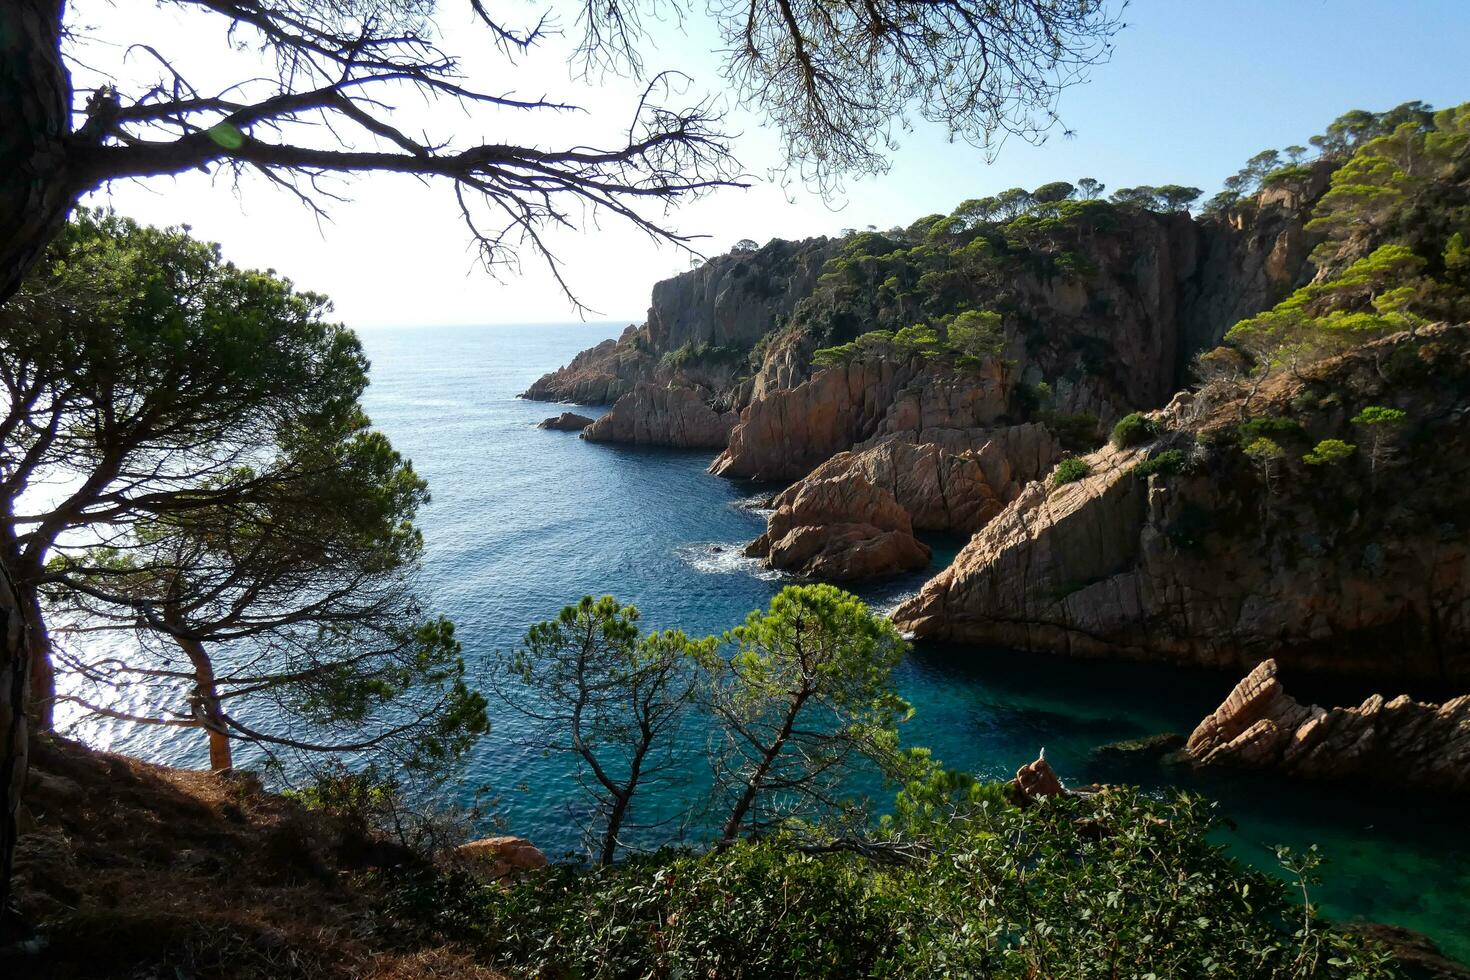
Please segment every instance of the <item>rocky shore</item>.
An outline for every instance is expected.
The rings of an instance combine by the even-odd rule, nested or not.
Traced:
[[[970,541],[953,563],[894,614],[899,625],[919,637],[1092,657],[1116,657],[1249,668],[1269,655],[1294,668],[1460,684],[1470,681],[1470,537],[1463,516],[1470,511],[1470,326],[1441,326],[1386,339],[1314,366],[1298,377],[1282,374],[1245,405],[1242,391],[1213,404],[1184,397],[1154,419],[1160,435],[1132,448],[1107,447],[1085,457],[1088,475],[1064,486],[1032,483]],[[1405,426],[1372,452],[1377,435],[1351,420],[1367,405],[1390,405],[1405,413]],[[1280,455],[1263,462],[1244,453],[1251,418],[1273,428],[1281,441]],[[1303,459],[1312,446],[1329,437],[1365,446],[1337,464],[1314,465]]]
[[[1329,708],[1303,705],[1284,690],[1276,661],[1269,659],[1256,666],[1231,693],[1223,704],[1194,730],[1181,755],[1194,765],[1266,770],[1307,779],[1333,779],[1431,790],[1438,793],[1470,794],[1470,694],[1438,704],[1424,703],[1402,695],[1390,698],[1374,694],[1358,706]]]

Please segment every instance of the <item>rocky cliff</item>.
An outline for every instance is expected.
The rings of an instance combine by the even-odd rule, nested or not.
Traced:
[[[1403,786],[1470,795],[1470,694],[1439,704],[1423,703],[1402,695],[1389,699],[1374,694],[1358,706],[1325,708],[1302,705],[1283,688],[1274,659],[1261,662],[1239,683],[1219,709],[1201,723],[1189,739],[1182,755],[1195,765],[1265,769],[1310,779],[1352,779],[1366,783]]]
[[[618,399],[612,409],[582,430],[582,437],[589,441],[683,448],[719,448],[725,445],[737,418],[733,412],[720,412],[709,406],[699,389],[639,383],[629,392]]]
[[[606,341],[577,355],[569,364],[540,378],[521,396],[529,399],[590,404],[612,404],[640,383],[700,387],[711,403],[723,397],[727,406],[734,388],[753,373],[748,356],[753,347],[784,324],[798,302],[811,293],[820,270],[838,244],[831,239],[820,238],[794,242],[775,239],[757,251],[716,256],[698,268],[655,284],[646,323],[628,328],[618,339]]]
[[[1047,473],[1061,453],[1055,437],[1044,425],[1032,423],[1014,426],[941,426],[884,432],[835,455],[776,497],[767,530],[747,551],[749,556],[766,558],[770,567],[840,580],[913,571],[927,564],[928,550],[911,537],[912,529],[970,534],[985,525],[1030,482]],[[843,537],[845,562],[791,563],[781,541],[818,540],[830,534]],[[902,539],[844,535],[844,529],[852,524],[883,525],[890,510],[904,515],[892,528]],[[817,489],[829,504],[816,509],[810,504]]]
[[[1470,326],[1440,326],[1375,342],[1291,374],[1284,372],[1253,393],[1243,383],[1181,398],[1155,417],[1161,436],[1133,448],[1107,447],[1085,458],[1091,473],[1072,484],[1029,486],[969,542],[952,565],[894,614],[899,625],[917,636],[1085,656],[1118,656],[1247,668],[1272,655],[1287,666],[1346,674],[1372,674],[1456,684],[1470,682],[1470,373]],[[1369,405],[1405,411],[1403,424],[1383,428],[1352,421]],[[1335,461],[1310,461],[1315,445],[1338,438],[1349,450]],[[1266,454],[1255,442],[1269,432]]]
[[[914,440],[935,429],[962,430],[989,426],[1007,410],[1014,375],[1003,362],[993,359],[974,369],[959,371],[929,363],[918,357],[899,359],[882,357],[860,359],[823,370],[793,388],[776,390],[748,405],[730,436],[728,448],[710,466],[715,475],[781,482],[802,476],[832,456],[870,438],[903,434]]]
[[[1303,217],[1320,186],[1292,197],[1266,196],[1238,215],[1200,219],[1090,201],[1050,219],[1028,216],[951,238],[916,229],[794,242],[773,241],[759,251],[719,256],[700,268],[657,284],[646,323],[581,354],[565,367],[539,379],[524,397],[610,405],[642,383],[695,389],[713,410],[746,413],[718,470],[726,475],[790,480],[874,433],[867,431],[918,373],[911,365],[863,365],[788,398],[814,375],[813,351],[875,328],[893,329],[966,309],[996,309],[1007,315],[1004,359],[1012,364],[1015,381],[1031,389],[1044,384],[1056,413],[1086,412],[1108,421],[1134,409],[1158,407],[1184,382],[1190,357],[1215,343],[1240,318],[1260,311],[1311,275]],[[630,428],[651,432],[658,427],[634,422]]]

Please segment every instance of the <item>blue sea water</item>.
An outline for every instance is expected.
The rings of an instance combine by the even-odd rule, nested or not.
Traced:
[[[513,647],[528,627],[584,594],[611,594],[640,608],[647,627],[681,627],[692,634],[719,633],[765,603],[785,582],[739,556],[741,547],[764,527],[748,502],[769,490],[706,475],[710,453],[639,450],[584,442],[574,434],[535,429],[536,422],[566,407],[518,400],[517,393],[588,346],[617,333],[621,324],[369,329],[360,333],[373,365],[366,406],[373,420],[428,480],[434,497],[420,517],[426,540],[425,587],[436,609],[454,619],[471,666],[482,678],[495,653]],[[949,766],[1006,778],[1043,748],[1063,778],[1071,782],[1128,781],[1159,791],[1178,784],[1213,796],[1237,825],[1220,838],[1243,860],[1272,867],[1271,844],[1320,845],[1327,855],[1326,883],[1313,894],[1329,916],[1396,923],[1429,933],[1449,952],[1470,961],[1470,853],[1464,809],[1343,788],[1296,785],[1263,778],[1201,779],[1153,764],[1111,769],[1091,756],[1097,745],[1168,731],[1186,732],[1221,701],[1239,677],[1154,666],[1072,662],[995,650],[919,647],[899,669],[899,687],[917,710],[903,733],[908,744],[926,745]],[[557,855],[577,850],[581,796],[563,761],[521,743],[525,722],[493,698],[494,729],[469,760],[466,786],[485,784],[495,795],[506,827]],[[171,739],[165,744],[113,727],[102,740],[120,749],[185,764],[203,763],[203,745]],[[645,809],[671,815],[701,786],[699,772],[659,789]],[[920,586],[923,575],[857,590],[873,606],[884,609]],[[948,562],[957,543],[936,540],[936,563]]]

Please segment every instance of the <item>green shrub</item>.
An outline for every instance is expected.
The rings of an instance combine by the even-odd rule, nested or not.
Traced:
[[[922,822],[904,836],[839,841],[774,837],[702,853],[664,852],[601,868],[555,867],[499,885],[479,885],[467,876],[419,871],[388,881],[391,920],[417,922],[455,939],[513,977],[564,977],[921,978],[946,977],[1030,978],[1185,977],[1376,978],[1392,975],[1385,956],[1362,940],[1311,916],[1290,897],[1314,884],[1317,853],[1278,855],[1293,885],[1232,860],[1206,837],[1217,822],[1212,806],[1186,794],[1159,801],[1116,788],[1086,799],[1055,797],[1021,810],[1000,802],[997,794],[960,788],[962,818]]]
[[[660,362],[663,367],[670,369],[688,368],[698,366],[711,366],[721,364],[735,364],[745,360],[750,355],[748,349],[735,346],[706,343],[695,344],[688,343],[663,355]]]
[[[1111,442],[1119,448],[1126,448],[1138,445],[1151,440],[1157,435],[1157,423],[1140,413],[1131,413],[1118,421],[1111,432]]]
[[[1088,413],[1064,413],[1052,411],[1039,412],[1037,418],[1052,431],[1063,449],[1069,452],[1089,452],[1097,448],[1102,440],[1099,432],[1100,420],[1095,416]]]
[[[1170,449],[1158,453],[1133,467],[1132,473],[1139,478],[1146,478],[1152,474],[1173,475],[1183,472],[1187,465],[1188,458],[1185,452],[1179,449]]]
[[[826,367],[839,366],[847,363],[857,356],[859,350],[856,344],[851,342],[840,345],[819,349],[814,352],[812,360],[815,365]]]
[[[1063,459],[1053,472],[1051,480],[1054,486],[1060,486],[1077,481],[1089,475],[1091,471],[1090,465],[1082,458],[1073,456]]]
[[[1282,438],[1297,438],[1305,434],[1303,428],[1296,420],[1279,416],[1265,416],[1250,419],[1238,427],[1237,432],[1241,445],[1248,446],[1260,439],[1278,440]]]
[[[1353,455],[1356,450],[1356,445],[1338,439],[1327,439],[1321,441],[1311,450],[1302,456],[1304,462],[1310,465],[1319,465],[1336,464],[1344,461]]]
[[[1402,410],[1378,406],[1367,406],[1352,419],[1353,424],[1390,427],[1399,425],[1407,420],[1407,413]]]

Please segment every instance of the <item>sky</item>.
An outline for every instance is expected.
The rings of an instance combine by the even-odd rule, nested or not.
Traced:
[[[749,189],[724,189],[681,208],[667,219],[680,232],[707,236],[695,244],[708,255],[723,252],[739,239],[802,238],[872,225],[885,229],[1006,188],[1091,176],[1113,188],[1178,182],[1212,192],[1254,152],[1306,141],[1347,108],[1385,109],[1414,98],[1442,107],[1470,100],[1470,0],[1133,0],[1110,62],[1061,95],[1060,114],[1072,137],[1056,131],[1039,147],[1012,139],[989,164],[982,152],[922,123],[901,134],[887,174],[850,182],[835,200],[763,178],[778,158],[778,139],[754,111],[730,105],[737,157],[755,180]],[[428,185],[395,175],[368,175],[332,187],[348,201],[330,204],[326,223],[259,177],[234,183],[193,171],[184,176],[114,183],[86,199],[155,225],[189,224],[196,235],[221,243],[227,257],[241,265],[276,269],[301,287],[331,296],[338,318],[355,327],[569,321],[580,316],[538,260],[527,254],[519,273],[491,277],[478,266],[448,185]],[[641,86],[620,78],[578,79],[569,70],[566,42],[554,40],[512,65],[494,54],[456,0],[441,0],[444,46],[464,58],[470,82],[487,90],[550,97],[584,106],[585,112],[554,116],[460,112],[448,106],[406,101],[393,116],[402,129],[452,133],[456,140],[548,145],[594,142],[623,128]],[[117,68],[124,78],[151,78],[139,41],[163,50],[197,85],[267,72],[254,51],[228,45],[222,19],[137,0],[72,0],[72,21],[89,29],[77,55],[88,65]],[[554,232],[548,239],[589,319],[641,322],[653,283],[689,268],[689,256],[611,217],[584,215],[579,230]],[[692,77],[692,95],[721,92],[715,41],[705,17],[689,15],[682,25],[659,23],[646,56],[649,68],[678,68]],[[96,80],[80,65],[73,76],[79,91]],[[521,16],[536,4],[515,4],[508,9]]]

